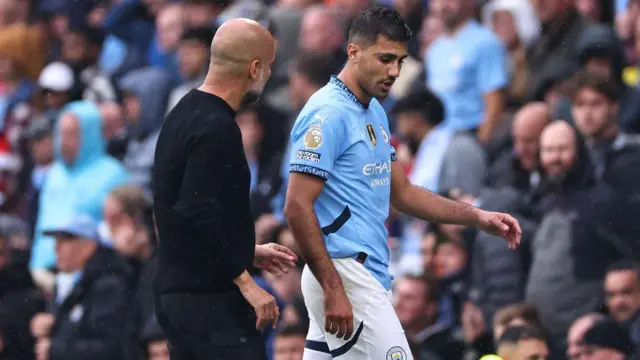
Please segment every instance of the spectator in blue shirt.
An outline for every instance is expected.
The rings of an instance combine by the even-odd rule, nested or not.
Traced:
[[[505,63],[506,51],[496,36],[473,19],[475,2],[471,0],[434,0],[430,2],[432,13],[444,21],[444,34],[435,40],[425,58],[428,86],[444,101],[446,112],[445,125],[454,130],[477,130],[478,139],[483,143],[487,142],[498,125],[504,104],[504,98],[501,91],[508,83]]]

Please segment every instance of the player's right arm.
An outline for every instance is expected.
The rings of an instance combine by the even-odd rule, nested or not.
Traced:
[[[314,203],[323,190],[324,182],[328,180],[335,161],[341,153],[345,135],[344,126],[337,111],[329,108],[321,110],[297,121],[291,135],[293,144],[290,163],[290,174],[284,210],[285,217],[307,264],[323,289],[325,304],[325,330],[347,340],[353,332],[353,318],[351,306],[346,295],[342,281],[329,256],[322,236],[322,232],[314,208]]]
[[[304,173],[292,172],[290,176],[285,207],[285,216],[306,262],[317,279],[325,292],[343,287],[341,279],[330,258],[326,249],[321,230],[313,206],[315,201],[324,187],[324,180]]]

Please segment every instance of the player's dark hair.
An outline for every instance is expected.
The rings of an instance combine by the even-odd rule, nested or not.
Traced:
[[[630,260],[622,260],[612,263],[606,270],[607,274],[612,272],[623,271],[634,271],[640,281],[640,263],[636,261]]]
[[[306,337],[308,329],[303,325],[301,324],[290,324],[278,329],[277,334],[277,336],[297,336]]]
[[[411,93],[404,97],[396,101],[391,111],[393,115],[396,115],[411,112],[415,112],[420,114],[424,121],[433,126],[437,126],[444,121],[445,113],[444,105],[437,95],[427,89],[423,89]]]
[[[293,68],[297,73],[301,74],[309,80],[315,86],[321,87],[328,83],[331,76],[339,72],[341,67],[341,63],[340,65],[333,56],[311,52],[301,52],[297,54],[293,64]]]
[[[587,71],[581,71],[574,76],[569,82],[569,87],[570,97],[574,100],[580,91],[584,89],[591,89],[603,95],[611,102],[617,102],[620,95],[619,90],[614,81],[607,77],[596,74],[585,72]]]
[[[522,340],[527,340],[534,339],[546,342],[546,338],[544,333],[539,327],[530,325],[526,325],[522,326],[511,326],[506,328],[502,336],[498,341],[499,345],[506,343],[517,343]]]
[[[387,39],[396,42],[408,42],[413,35],[411,31],[399,13],[394,9],[376,6],[367,9],[360,13],[350,25],[348,43],[358,42],[364,45],[370,45],[375,44],[379,36],[385,37]]]

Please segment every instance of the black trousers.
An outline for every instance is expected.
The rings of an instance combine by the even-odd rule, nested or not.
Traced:
[[[264,340],[259,331],[255,329],[256,315],[254,311],[238,290],[220,293],[179,293],[156,296],[155,303],[157,319],[169,341],[170,360],[226,360],[230,359],[245,360],[267,360]]]

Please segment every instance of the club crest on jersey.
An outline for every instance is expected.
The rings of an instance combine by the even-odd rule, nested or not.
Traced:
[[[372,144],[375,146],[377,145],[377,141],[373,126],[371,124],[367,124],[366,126],[368,135]]]
[[[381,135],[382,133],[383,141],[387,144],[389,144],[389,136],[388,134],[382,125],[380,125]]]
[[[321,125],[315,124],[310,126],[306,133],[304,137],[304,145],[307,149],[311,149],[313,150],[317,149],[321,146],[323,139],[322,131],[321,130]]]
[[[393,347],[387,352],[386,356],[386,360],[407,360],[407,356],[405,351],[402,347],[396,346],[394,347]]]

